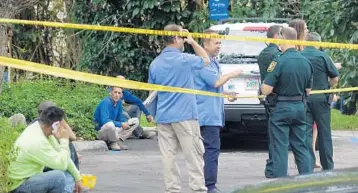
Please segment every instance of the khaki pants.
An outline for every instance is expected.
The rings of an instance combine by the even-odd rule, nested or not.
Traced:
[[[120,139],[123,141],[130,137],[131,136],[133,131],[139,126],[139,119],[137,118],[132,118],[128,120],[128,124],[130,125],[130,128],[126,130],[122,128],[116,127],[115,126],[113,122],[108,122],[102,126],[98,133],[97,138],[104,141],[115,142],[116,142]]]
[[[198,121],[194,120],[168,124],[159,124],[158,129],[158,141],[164,167],[164,176],[166,191],[166,193],[177,193],[181,192],[181,174],[178,166],[175,161],[175,157],[180,147],[184,154],[189,175],[189,185],[192,191],[196,193],[206,193],[207,189],[205,186],[204,170],[203,172],[204,164],[203,155],[205,150],[204,149],[203,141],[200,133],[200,129]]]

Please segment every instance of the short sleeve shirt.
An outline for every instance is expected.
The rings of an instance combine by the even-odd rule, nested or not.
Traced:
[[[280,96],[304,96],[305,92],[305,89],[309,89],[312,88],[312,84],[313,70],[311,63],[300,53],[294,48],[290,48],[283,53],[280,57],[271,62],[271,63],[267,70],[267,75],[264,81],[264,83],[273,87],[276,94]]]
[[[196,95],[197,102],[200,126],[217,126],[221,127],[224,126],[224,99],[221,97],[214,97],[210,96]],[[200,70],[195,71],[195,89],[211,92],[219,93],[223,93],[223,86],[215,88],[216,81],[222,76],[221,67],[217,61],[212,57],[210,65]]]
[[[267,74],[267,69],[270,64],[274,59],[278,58],[281,54],[281,52],[276,44],[270,43],[266,48],[262,50],[258,57],[258,62],[260,73],[261,80],[262,82],[265,78]]]
[[[166,47],[159,56],[156,57],[150,65],[149,70],[149,78],[148,82],[153,84],[183,88],[194,89],[194,79],[193,75],[195,70],[201,70],[204,66],[204,62],[202,58],[192,54],[183,53],[179,49],[171,47]],[[168,123],[180,122],[188,120],[198,120],[198,113],[196,101],[196,96],[193,94],[176,93],[166,92],[158,92],[157,107],[155,118],[157,123],[165,124]]]
[[[301,52],[303,56],[304,56],[311,62],[314,69],[313,84],[313,90],[323,90],[331,88],[329,83],[328,78],[334,78],[339,76],[339,73],[336,67],[328,55],[328,54],[313,47],[307,47]]]

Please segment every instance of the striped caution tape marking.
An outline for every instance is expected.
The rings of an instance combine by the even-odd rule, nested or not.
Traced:
[[[203,95],[208,96],[221,97],[228,98],[233,96],[217,93],[198,90],[181,88],[177,87],[164,86],[153,84],[138,82],[139,81],[124,80],[117,78],[76,71],[37,63],[21,60],[0,56],[0,65],[4,65],[10,67],[23,70],[60,77],[70,79],[92,83],[111,86],[116,86],[124,88],[142,90],[152,91],[173,92]],[[357,91],[358,87],[353,87],[349,88],[345,88],[326,90],[320,90],[312,91],[311,94],[334,93],[340,92]],[[263,95],[257,96],[237,96],[234,98],[263,98]]]
[[[115,32],[128,33],[150,35],[175,36],[187,36],[189,33],[182,32],[178,32],[159,30],[154,30],[139,28],[135,28],[117,27],[111,26],[91,25],[81,24],[63,23],[42,21],[24,20],[0,18],[0,23],[22,24],[31,25],[38,25],[50,27],[68,28],[75,29],[97,30],[100,31],[111,31]],[[358,44],[333,43],[329,42],[312,42],[308,41],[288,40],[275,39],[256,37],[247,37],[227,35],[208,34],[200,33],[190,33],[194,38],[213,38],[229,40],[247,41],[264,42],[268,43],[285,44],[299,45],[308,46],[318,46],[328,48],[353,49],[358,50]]]

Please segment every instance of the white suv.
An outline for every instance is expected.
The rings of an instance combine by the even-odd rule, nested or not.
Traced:
[[[259,54],[267,45],[263,42],[229,40],[228,40],[222,40],[221,50],[219,56],[217,58],[222,67],[222,73],[225,74],[236,69],[241,69],[245,72],[231,81],[234,85],[235,91],[240,96],[258,96],[259,88],[261,84],[259,69],[257,62],[257,58]],[[226,124],[225,131],[228,131],[236,133],[257,133],[266,134],[266,119],[265,110],[263,105],[258,98],[240,98],[233,102],[229,102],[226,98],[224,102],[225,106],[225,118]],[[232,35],[246,37],[262,37],[266,38],[267,29],[272,25],[278,25],[287,26],[286,23],[227,23],[212,26],[209,28],[223,35]],[[228,92],[228,83],[224,85],[224,90]]]

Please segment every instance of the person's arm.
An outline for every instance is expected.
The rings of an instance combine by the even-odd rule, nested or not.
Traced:
[[[339,79],[338,76],[339,78],[339,73],[337,68],[331,59],[327,54],[324,58],[325,60],[327,72],[329,79],[329,80],[331,87],[333,87],[338,83]]]
[[[279,65],[277,61],[272,61],[268,68],[267,67],[267,72],[268,72],[266,77],[261,87],[261,91],[263,95],[267,95],[271,94],[274,88],[275,87],[278,80],[280,74]]]
[[[66,171],[68,167],[68,160],[70,159],[69,140],[67,139],[61,138],[59,141],[59,149],[58,151],[54,148],[52,143],[53,141],[43,140],[39,142],[37,146],[29,147],[30,148],[26,151],[25,151],[31,159],[33,161],[40,164],[52,169],[57,170]]]
[[[222,76],[216,81],[214,86],[215,88],[223,86],[223,85],[231,79],[237,76],[242,73],[242,70],[236,70],[232,72],[224,75]]]
[[[208,85],[215,88],[221,87],[223,85],[232,78],[236,77],[237,76],[241,73],[241,70],[237,70],[227,74],[220,76],[213,68],[209,67],[205,67],[199,71],[199,74],[202,80]]]
[[[123,90],[123,99],[126,103],[130,104],[134,104],[138,106],[141,111],[147,116],[151,114],[149,112],[146,108],[142,101],[137,97],[128,91],[127,90]]]
[[[201,58],[202,58],[204,65],[205,66],[209,65],[211,61],[208,55],[202,46],[200,46],[190,35],[185,38],[184,37],[184,41],[192,46],[195,53],[195,54]],[[189,34],[189,31],[185,29],[183,29],[182,32],[188,32]]]
[[[108,104],[107,100],[106,102],[102,103],[100,107],[100,124],[103,125],[109,122],[113,122],[116,127],[121,127],[122,123],[121,121],[117,120],[115,120],[111,119],[110,114],[111,109],[112,111],[112,104]],[[121,101],[118,101],[117,105],[121,105]]]
[[[79,171],[71,158],[69,158],[68,163],[68,167],[67,169],[72,176],[74,177],[75,181],[76,182],[80,180],[81,180],[81,176]]]
[[[313,86],[313,77],[314,69],[311,63],[312,62],[307,62],[309,63],[311,72],[309,81],[308,82],[305,89],[307,97],[308,96],[309,96]]]

